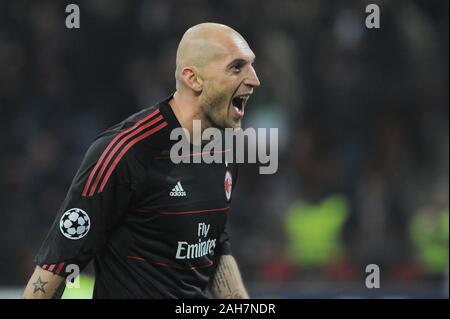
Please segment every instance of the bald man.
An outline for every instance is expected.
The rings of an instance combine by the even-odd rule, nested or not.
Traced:
[[[177,52],[175,77],[176,81],[176,91],[170,103],[182,126],[192,132],[192,124],[195,119],[201,120],[202,128],[212,127],[223,128],[237,128],[241,126],[241,120],[244,115],[245,106],[255,87],[259,86],[259,81],[253,66],[255,56],[242,36],[234,30],[225,25],[209,23],[205,23],[190,28],[181,39]]]
[[[206,163],[173,163],[169,154],[174,142],[169,137],[174,129],[184,128],[188,134],[193,135],[193,120],[200,120],[202,130],[211,127],[220,128],[240,128],[249,96],[260,83],[253,67],[255,56],[242,36],[228,26],[206,22],[190,28],[180,40],[176,58],[176,91],[162,102],[133,115],[98,136],[87,151],[59,212],[36,258],[36,267],[25,289],[24,298],[60,298],[68,280],[73,278],[93,260],[95,269],[94,298],[244,298],[249,298],[232,252],[226,225],[237,174],[236,164]],[[193,159],[198,153],[192,152],[188,155]]]

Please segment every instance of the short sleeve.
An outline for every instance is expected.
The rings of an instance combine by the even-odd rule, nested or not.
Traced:
[[[65,277],[65,267],[70,264],[75,264],[82,270],[104,245],[110,235],[120,222],[130,204],[133,193],[131,185],[131,175],[127,157],[120,158],[120,153],[115,152],[110,138],[100,138],[92,144],[86,154],[78,171],[75,176],[64,201],[45,240],[42,245],[35,259],[37,265],[44,269],[51,271]]]

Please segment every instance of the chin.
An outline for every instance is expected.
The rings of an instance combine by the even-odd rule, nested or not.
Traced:
[[[241,121],[236,122],[232,123],[231,124],[229,127],[235,129],[240,129],[241,127]]]

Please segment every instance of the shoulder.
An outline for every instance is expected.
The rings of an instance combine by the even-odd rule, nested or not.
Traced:
[[[94,156],[114,157],[120,159],[129,157],[135,147],[144,140],[157,142],[157,138],[150,138],[151,136],[158,137],[161,130],[168,125],[160,109],[160,105],[154,105],[130,116],[126,119],[98,135],[94,140],[88,149],[88,153]]]
[[[160,111],[159,105],[155,105],[132,115],[120,123],[105,131],[96,137],[89,147],[84,158],[80,171],[86,181],[83,191],[84,196],[98,192],[102,192],[106,185],[116,181],[127,184],[132,183],[136,176],[139,176],[139,163],[142,162],[139,158],[152,153],[152,147],[148,147],[148,143],[158,145],[158,134],[168,125]],[[147,143],[142,143],[145,139]]]

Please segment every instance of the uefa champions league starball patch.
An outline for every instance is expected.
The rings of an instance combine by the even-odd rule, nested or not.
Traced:
[[[67,238],[73,240],[77,240],[83,238],[89,231],[91,224],[90,218],[86,212],[78,208],[72,208],[65,212],[62,216],[60,220],[60,229],[62,234]]]
[[[230,172],[228,171],[226,171],[225,175],[224,186],[225,196],[228,202],[230,200],[232,191],[232,176]]]

